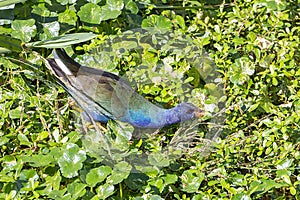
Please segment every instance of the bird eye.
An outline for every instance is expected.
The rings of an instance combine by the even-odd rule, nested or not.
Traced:
[[[189,114],[191,114],[195,111],[191,109],[189,109],[189,111],[188,109],[186,113]]]

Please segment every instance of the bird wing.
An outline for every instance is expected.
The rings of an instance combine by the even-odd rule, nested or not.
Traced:
[[[125,117],[128,113],[130,99],[138,95],[127,82],[114,74],[97,69],[82,66],[64,55],[58,55],[61,56],[65,59],[47,59],[46,65],[52,72],[58,80],[59,84],[73,97],[80,107],[81,107],[86,111],[94,116],[103,115],[108,118],[115,119],[120,119]],[[62,67],[62,61],[64,67]]]
[[[90,97],[96,104],[103,107],[106,111],[110,113],[110,118],[115,119],[120,119],[124,117],[128,114],[128,110],[130,109],[130,102],[132,98],[137,98],[138,94],[134,91],[128,83],[119,77],[113,74],[104,71],[86,67],[81,67],[80,71],[77,73],[76,80],[76,84],[83,94]]]

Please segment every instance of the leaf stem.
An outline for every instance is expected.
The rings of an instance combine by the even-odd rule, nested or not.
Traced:
[[[119,188],[120,192],[120,199],[123,199],[122,184],[120,182],[119,184],[120,190]]]

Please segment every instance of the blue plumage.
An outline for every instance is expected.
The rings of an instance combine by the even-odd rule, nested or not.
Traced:
[[[185,121],[202,116],[202,110],[190,103],[182,103],[175,107],[170,109],[164,109],[153,104],[134,91],[128,83],[118,76],[108,72],[97,69],[82,66],[69,57],[63,49],[54,49],[54,59],[47,59],[47,66],[54,74],[58,78],[59,82],[64,88],[74,99],[95,121],[99,121],[105,123],[110,119],[126,122],[135,127],[142,128],[158,128]]]

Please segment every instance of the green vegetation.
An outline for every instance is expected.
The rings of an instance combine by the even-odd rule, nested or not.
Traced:
[[[0,199],[156,199],[191,199],[300,199],[300,45],[300,1],[262,0],[225,2],[221,1],[189,1],[79,0],[0,0],[0,130]],[[166,128],[157,133],[135,137],[132,127],[111,121],[101,131],[81,125],[78,109],[71,104],[65,91],[59,87],[44,64],[44,58],[51,57],[52,48],[67,46],[68,53],[81,63],[100,68],[134,80],[136,89],[149,100],[166,107],[173,107],[179,102],[187,100],[202,108],[225,102],[224,109],[219,106],[215,119],[210,111],[192,130],[183,125]],[[201,59],[202,69],[196,69],[187,61],[194,56]],[[214,82],[211,73],[220,78],[226,97],[217,90],[219,85]],[[147,29],[152,37],[137,30],[134,35],[127,32],[138,28]],[[213,122],[222,128],[210,129],[208,122]],[[184,139],[192,133],[198,136],[192,141]],[[208,60],[207,55],[216,64],[216,72]],[[165,35],[170,43],[159,45]],[[186,143],[182,149],[177,149],[182,141]],[[188,141],[194,143],[186,147]]]

